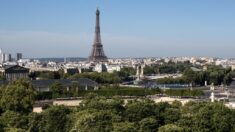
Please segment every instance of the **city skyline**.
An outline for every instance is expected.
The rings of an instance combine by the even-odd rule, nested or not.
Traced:
[[[0,48],[9,53],[15,53],[19,52],[23,53],[26,58],[43,57],[87,57],[90,53],[90,47],[92,43],[94,35],[94,23],[95,25],[94,13],[98,4],[102,13],[101,20],[101,25],[102,39],[106,55],[112,58],[125,57],[142,57],[185,56],[204,56],[215,57],[234,58],[233,51],[235,48],[235,39],[233,36],[235,29],[234,25],[235,21],[233,15],[235,2],[231,0],[225,1],[213,0],[205,1],[188,1],[184,0],[180,1],[170,1],[166,2],[160,1],[131,1],[127,2],[121,1],[97,1],[93,0],[83,1],[44,1],[33,2],[28,0],[16,1],[0,1]]]

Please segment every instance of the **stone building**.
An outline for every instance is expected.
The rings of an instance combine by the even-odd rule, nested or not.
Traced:
[[[28,78],[29,73],[29,69],[22,67],[18,65],[7,65],[0,68],[1,75],[2,73],[6,81],[12,81],[22,78]]]

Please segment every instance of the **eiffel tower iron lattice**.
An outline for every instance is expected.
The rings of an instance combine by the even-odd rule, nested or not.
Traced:
[[[97,7],[96,14],[96,19],[95,34],[94,42],[93,44],[91,53],[89,57],[89,61],[94,62],[107,62],[108,60],[104,52],[103,47],[101,40],[100,27],[100,23],[99,18],[100,12],[98,8]]]

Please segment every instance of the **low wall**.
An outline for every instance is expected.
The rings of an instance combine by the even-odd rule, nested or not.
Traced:
[[[195,100],[193,99],[181,99],[177,98],[165,97],[154,97],[156,98],[151,98],[151,100],[152,100],[156,103],[162,102],[166,102],[171,103],[176,100],[176,101],[180,101],[182,104],[183,105],[188,102],[191,101]],[[52,104],[55,105],[62,105],[72,107],[79,106],[82,101],[81,99],[75,99],[73,100],[54,100]],[[36,106],[33,108],[33,112],[39,113],[43,111],[41,106]],[[132,99],[124,99],[124,104],[128,104],[126,103],[130,100],[134,100]]]
[[[55,100],[54,102],[53,100],[53,105],[58,105],[71,106],[79,106],[79,104],[83,101],[81,100]]]

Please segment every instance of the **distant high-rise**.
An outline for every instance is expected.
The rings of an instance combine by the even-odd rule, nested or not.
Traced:
[[[2,53],[3,55],[2,50],[0,47],[0,63],[3,63],[3,60]]]
[[[1,63],[4,63],[5,61],[5,54],[3,53],[1,53]]]
[[[12,58],[11,54],[8,54],[8,57],[9,61],[12,61]]]
[[[9,54],[5,53],[4,56],[4,60],[5,62],[9,62]]]
[[[106,62],[108,61],[107,57],[106,57],[104,52],[103,47],[101,40],[100,29],[100,23],[99,18],[100,12],[98,8],[96,11],[96,21],[95,32],[95,36],[93,45],[92,49],[91,54],[89,57],[89,61],[94,62]]]
[[[22,59],[22,53],[17,53],[16,55],[16,59],[17,61],[21,59]]]

